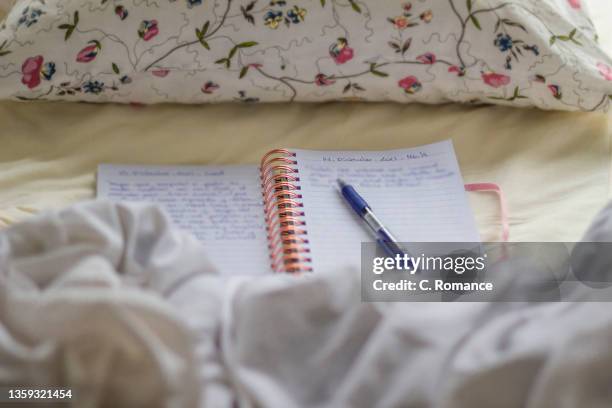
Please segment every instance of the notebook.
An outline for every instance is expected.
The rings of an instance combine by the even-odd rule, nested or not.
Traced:
[[[98,167],[97,186],[98,197],[121,201],[147,202],[160,204],[178,227],[190,232],[202,242],[207,256],[221,273],[230,275],[259,274],[271,272],[320,272],[344,266],[360,266],[361,242],[372,242],[373,238],[342,198],[337,187],[338,177],[355,186],[380,218],[402,242],[480,242],[479,236],[467,198],[452,142],[444,141],[415,148],[384,151],[315,151],[295,149],[280,149],[269,152],[262,158],[260,166],[152,166],[103,164]]]

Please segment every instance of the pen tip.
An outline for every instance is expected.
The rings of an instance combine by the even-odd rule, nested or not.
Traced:
[[[337,182],[341,189],[342,188],[347,185],[346,184],[342,179],[339,178],[338,177]]]

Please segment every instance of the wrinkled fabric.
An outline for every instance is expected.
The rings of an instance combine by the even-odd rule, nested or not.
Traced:
[[[0,236],[0,383],[12,385],[59,385],[78,390],[79,406],[185,407],[194,405],[198,395],[193,354],[193,336],[177,314],[160,295],[189,274],[207,272],[207,264],[195,240],[170,228],[167,219],[154,207],[116,205],[92,203],[35,218],[11,228]]]
[[[359,271],[342,269],[328,275],[241,277],[225,278],[206,263],[206,249],[187,235],[172,229],[162,212],[151,206],[92,202],[35,217],[0,234],[0,384],[59,384],[80,390],[78,406],[267,407],[500,407],[557,408],[567,406],[609,407],[612,376],[612,313],[607,303],[361,303]],[[612,241],[611,206],[599,215],[584,240]]]

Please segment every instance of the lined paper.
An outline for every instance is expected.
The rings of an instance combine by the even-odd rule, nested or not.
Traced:
[[[320,272],[344,266],[359,266],[361,259],[361,243],[375,241],[366,227],[342,198],[337,185],[338,177],[355,186],[381,220],[400,241],[412,243],[425,242],[479,242],[480,238],[467,198],[452,143],[446,141],[416,148],[387,151],[319,151],[295,150],[307,231],[314,272]],[[224,275],[270,273],[269,256],[258,167],[254,166],[145,166],[101,165],[98,172],[98,196],[123,201],[147,202],[161,205],[178,227],[190,232],[203,243],[208,257]]]
[[[159,204],[163,208],[178,227],[191,233],[203,243],[210,261],[223,273],[228,275],[261,274],[270,271],[263,207],[258,168],[254,166],[143,166],[109,165],[99,165],[98,174],[98,197],[119,201],[144,202]]]
[[[321,271],[345,265],[360,266],[361,242],[375,241],[363,223],[343,200],[337,186],[338,177],[356,187],[382,221],[401,242],[480,242],[473,214],[469,205],[453,147],[450,140],[412,149],[373,152],[355,151],[317,152],[295,149],[300,175],[302,193],[314,270]]]

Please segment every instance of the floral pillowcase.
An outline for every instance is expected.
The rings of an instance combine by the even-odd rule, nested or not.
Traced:
[[[494,103],[555,109],[591,111],[608,109],[612,92],[612,60],[597,46],[597,34],[580,0],[410,0],[161,0],[154,2],[130,0],[19,0],[0,27],[0,98],[27,100],[55,100],[150,103],[165,102],[199,103],[232,101],[265,102],[352,100],[438,103],[447,102]]]

